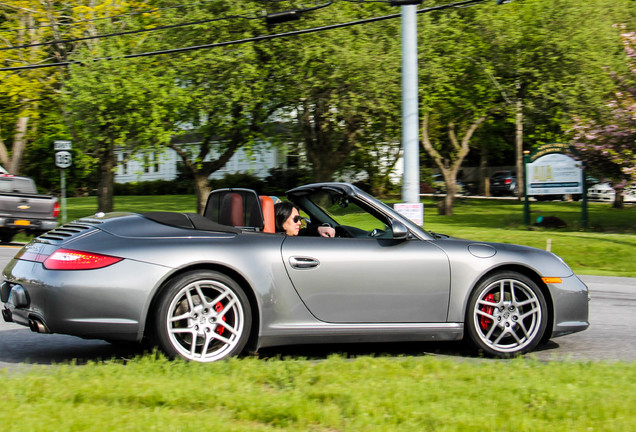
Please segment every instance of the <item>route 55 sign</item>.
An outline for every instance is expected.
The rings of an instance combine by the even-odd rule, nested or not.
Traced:
[[[71,141],[65,141],[59,140],[54,142],[54,150],[56,151],[55,156],[55,160],[56,166],[63,169],[68,168],[72,165],[72,156],[70,152],[72,145]]]
[[[55,155],[55,162],[57,167],[62,168],[69,168],[72,164],[72,156],[70,152],[68,151],[58,151]]]

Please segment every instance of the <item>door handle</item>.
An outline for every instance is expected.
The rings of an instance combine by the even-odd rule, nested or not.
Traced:
[[[289,262],[293,268],[302,269],[315,268],[321,263],[317,260],[312,258],[306,257],[290,257]]]

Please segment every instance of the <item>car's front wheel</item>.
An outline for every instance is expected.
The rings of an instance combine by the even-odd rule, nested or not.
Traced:
[[[199,270],[186,273],[170,281],[160,295],[153,325],[154,341],[170,358],[181,357],[191,361],[209,362],[240,354],[248,340],[252,320],[250,304],[244,292],[235,281],[223,274],[212,271]]]
[[[486,354],[498,357],[511,357],[515,355],[526,353],[534,349],[541,340],[546,330],[548,319],[547,305],[543,294],[538,285],[525,276],[515,272],[500,272],[481,282],[472,293],[468,306],[466,323],[467,333],[474,345]]]

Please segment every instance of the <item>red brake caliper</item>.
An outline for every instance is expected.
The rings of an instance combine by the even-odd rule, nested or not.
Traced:
[[[486,331],[489,325],[493,322],[491,319],[484,316],[480,316],[479,323],[482,330]],[[494,308],[493,306],[483,306],[479,309],[483,312],[492,315]],[[483,300],[490,302],[495,302],[494,295],[491,293],[486,296]]]
[[[223,334],[225,330],[224,326],[220,325],[216,325],[215,332],[220,335],[222,335]],[[215,312],[219,313],[223,310],[223,306],[221,302],[219,302],[214,306]],[[225,323],[227,317],[223,316],[222,315],[222,319]]]

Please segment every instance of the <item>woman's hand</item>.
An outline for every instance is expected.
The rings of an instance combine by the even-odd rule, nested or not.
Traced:
[[[335,229],[330,226],[319,226],[318,228],[318,232],[321,237],[335,237]]]

